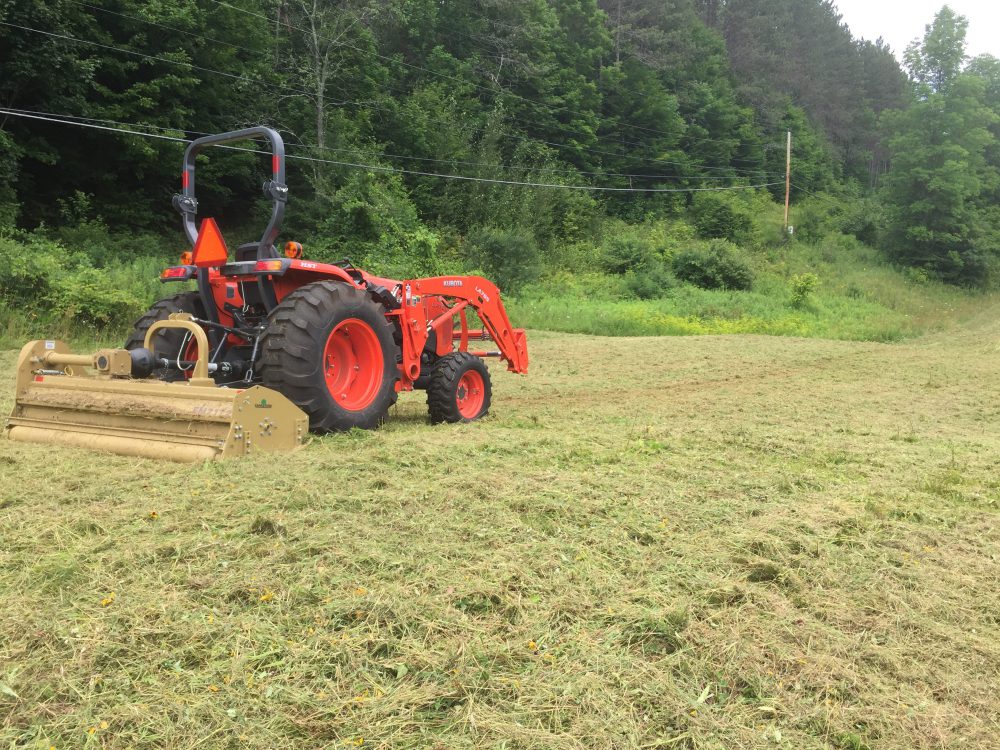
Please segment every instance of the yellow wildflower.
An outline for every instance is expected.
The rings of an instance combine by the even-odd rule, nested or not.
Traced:
[[[264,593],[259,597],[259,602],[268,602],[274,599],[274,593],[269,589],[265,589]]]
[[[102,599],[100,603],[102,607],[106,607],[110,605],[115,601],[116,597],[116,593],[112,590],[108,595]]]
[[[209,691],[215,693],[219,692],[220,688],[215,684],[211,684],[207,687]]]

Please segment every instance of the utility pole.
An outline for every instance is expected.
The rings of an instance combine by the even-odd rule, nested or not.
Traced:
[[[791,166],[791,155],[792,133],[788,130],[787,135],[786,164],[786,192],[784,218],[784,229],[787,234],[789,223],[790,190],[791,186],[790,178]]]

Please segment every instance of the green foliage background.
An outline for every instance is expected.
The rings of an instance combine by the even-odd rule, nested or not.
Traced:
[[[511,295],[560,290],[560,279],[598,274],[609,298],[643,301],[677,298],[690,285],[795,300],[798,313],[821,310],[809,302],[835,284],[798,294],[770,255],[846,237],[879,249],[875,263],[913,269],[898,277],[983,288],[996,283],[1000,257],[1000,60],[965,57],[966,20],[944,8],[900,63],[883,43],[854,39],[831,3],[820,0],[339,0],[164,0],[0,0],[0,109],[0,186],[0,226],[8,265],[0,292],[7,307],[99,326],[117,323],[157,293],[153,281],[130,278],[185,250],[170,201],[184,144],[20,117],[19,113],[51,113],[110,128],[128,127],[179,139],[263,123],[279,128],[288,142],[291,205],[283,239],[297,239],[318,260],[344,258],[399,278],[458,271],[488,273]],[[257,238],[266,210],[258,187],[267,167],[262,155],[214,149],[198,163],[200,214],[218,218],[232,246]],[[783,198],[785,131],[794,133],[793,239],[782,233],[776,203]],[[576,188],[606,188],[671,192],[619,192]]]

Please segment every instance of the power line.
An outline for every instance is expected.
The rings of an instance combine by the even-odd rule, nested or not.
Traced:
[[[182,127],[172,127],[160,126],[148,123],[129,123],[110,119],[48,112],[18,108],[10,107],[5,109],[5,113],[13,115],[23,114],[28,115],[48,116],[65,120],[80,120],[99,123],[106,123],[115,124],[127,127],[143,127],[161,131],[178,132],[200,136],[211,134]]]
[[[781,183],[767,183],[755,185],[726,186],[713,188],[623,188],[596,186],[556,184],[494,179],[452,174],[419,171],[368,164],[316,158],[289,154],[286,158],[301,161],[328,164],[390,174],[402,174],[499,185],[598,192],[629,193],[673,193],[716,192],[755,189],[773,186]],[[37,115],[30,115],[9,110],[0,109],[0,113],[11,116],[113,132],[129,135],[152,138],[181,143],[189,143],[188,139],[139,131],[116,128],[54,117],[45,117]],[[257,150],[230,146],[220,146],[221,148],[252,153],[264,153]]]
[[[730,180],[735,178],[714,176],[688,176],[607,172],[591,172],[572,169],[556,169],[537,167],[503,165],[452,159],[439,159],[366,151],[358,149],[343,149],[315,146],[285,139],[285,145],[333,153],[349,153],[398,160],[407,160],[477,167],[483,169],[494,169],[535,173],[568,174],[576,176],[587,176],[633,178],[656,180],[683,180],[716,181]],[[7,113],[46,116],[69,120],[76,120],[118,125],[128,128],[149,128],[160,131],[177,132],[199,136],[210,135],[210,133],[185,128],[159,126],[147,123],[131,123],[98,117],[72,115],[17,108],[7,108]]]
[[[567,174],[577,176],[612,177],[655,180],[729,181],[737,178],[718,176],[693,176],[629,173],[581,170],[494,164],[455,159],[441,159],[393,154],[384,152],[373,153],[354,149],[344,149],[314,146],[288,141],[288,145],[315,149],[322,152],[337,153],[351,153],[369,156],[375,156],[392,160],[410,161],[467,166],[489,169],[546,174]]]
[[[818,199],[831,201],[833,202],[837,202],[837,200],[833,195],[817,193],[811,190],[809,190],[794,182],[791,185],[792,188],[798,190]]]

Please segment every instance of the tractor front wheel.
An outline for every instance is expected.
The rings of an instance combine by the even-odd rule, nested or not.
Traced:
[[[486,415],[490,407],[492,390],[488,368],[480,358],[466,352],[452,352],[442,357],[434,366],[427,389],[427,401],[431,422],[436,423],[446,422],[451,423],[475,421]]]
[[[344,431],[353,428],[372,429],[380,425],[397,399],[396,384],[399,377],[396,346],[384,306],[374,301],[366,293],[343,282],[324,281],[306,285],[288,295],[271,313],[267,329],[261,339],[261,354],[257,369],[265,386],[281,392],[309,415],[311,431],[321,433]]]

